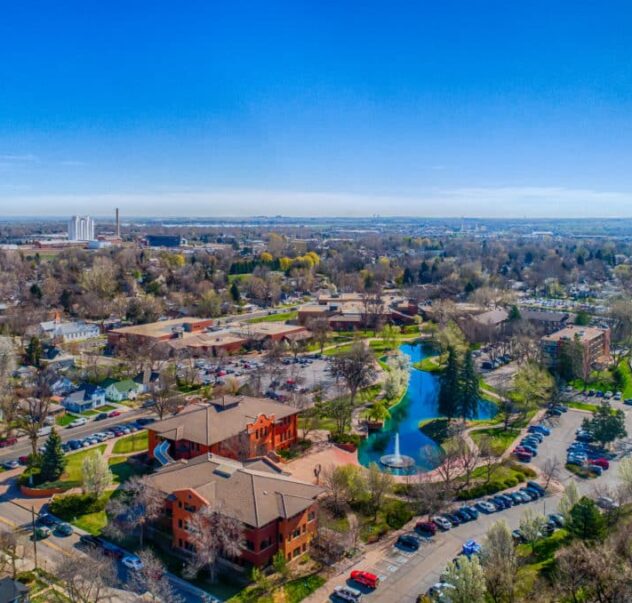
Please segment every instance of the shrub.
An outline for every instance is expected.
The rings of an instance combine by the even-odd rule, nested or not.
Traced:
[[[401,528],[412,519],[413,514],[408,504],[403,501],[397,500],[389,500],[384,506],[385,519],[388,526],[396,530]]]
[[[351,444],[356,446],[359,446],[362,441],[362,436],[355,434],[331,434],[331,441],[337,444]]]
[[[41,475],[39,467],[32,466],[34,467],[28,467],[18,478],[18,485],[23,486],[27,486],[36,487],[44,481]],[[32,476],[32,482],[30,481]]]
[[[101,511],[105,508],[106,501],[103,497],[99,498],[91,494],[67,494],[67,495],[56,497],[52,500],[50,507],[51,513],[66,521],[72,520],[72,519],[85,514]]]

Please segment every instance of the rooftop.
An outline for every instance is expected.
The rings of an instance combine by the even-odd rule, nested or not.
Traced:
[[[274,416],[276,420],[297,414],[297,409],[265,398],[256,398],[244,396],[226,396],[204,403],[200,402],[188,405],[177,415],[152,424],[149,429],[167,440],[185,440],[208,446],[224,441],[241,433],[263,413],[266,417]]]
[[[542,338],[543,341],[556,342],[563,340],[570,340],[577,337],[582,341],[590,341],[602,336],[606,330],[594,327],[571,325]]]
[[[185,329],[187,325],[195,325],[202,323],[210,322],[210,319],[206,319],[190,317],[184,317],[173,319],[144,324],[113,329],[109,332],[124,335],[151,337],[161,337],[172,334],[176,330],[180,328]]]
[[[215,502],[229,515],[250,526],[261,527],[279,518],[289,518],[308,509],[324,490],[317,486],[296,480],[281,471],[279,467],[266,459],[256,459],[243,463],[215,455],[210,454],[200,456],[188,461],[181,461],[165,467],[149,478],[155,488],[167,494],[171,494],[182,490],[194,490],[210,504]]]

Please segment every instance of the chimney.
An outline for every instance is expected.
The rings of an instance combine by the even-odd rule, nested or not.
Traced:
[[[119,239],[121,235],[120,230],[120,225],[119,208],[116,208],[115,212],[116,220],[116,235]]]

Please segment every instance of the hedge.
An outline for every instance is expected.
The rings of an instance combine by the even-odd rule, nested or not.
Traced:
[[[490,482],[483,484],[479,484],[471,488],[462,490],[457,496],[457,500],[467,500],[493,494],[516,486],[527,479],[523,474],[517,474],[502,480],[491,480]]]
[[[63,496],[55,497],[50,504],[51,513],[64,520],[68,521],[85,514],[98,512],[104,510],[106,502],[106,498],[98,498],[92,494],[68,494]]]

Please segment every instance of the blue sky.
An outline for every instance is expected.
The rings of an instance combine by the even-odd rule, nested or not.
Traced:
[[[126,215],[284,215],[559,216],[632,216],[632,6],[629,2],[529,1],[300,2],[125,1],[40,3],[26,0],[3,5],[0,39],[0,215],[60,215],[81,211],[105,216],[118,204]]]

